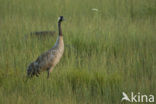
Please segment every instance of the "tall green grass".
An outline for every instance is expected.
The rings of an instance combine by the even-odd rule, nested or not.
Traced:
[[[0,0],[0,104],[69,104],[117,104],[121,103],[122,93],[123,91],[129,94],[132,92],[146,94],[156,94],[156,85],[155,81],[156,77],[156,32],[156,0],[76,0],[78,1],[70,0],[11,0]],[[66,21],[62,23],[65,47],[65,51],[60,63],[55,67],[54,71],[50,74],[50,79],[46,80],[46,72],[41,74],[39,78],[34,78],[26,82],[25,83],[26,69],[30,62],[34,61],[40,54],[51,48],[54,44],[57,36],[40,39],[36,37],[30,37],[29,35],[31,31],[53,30],[57,30],[57,16],[64,15]],[[99,11],[97,12],[90,10],[96,7]]]

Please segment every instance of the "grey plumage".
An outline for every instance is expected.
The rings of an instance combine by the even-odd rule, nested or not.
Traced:
[[[63,54],[64,50],[64,45],[62,33],[61,27],[61,23],[63,20],[63,16],[60,16],[60,18],[58,22],[59,35],[55,44],[53,47],[53,48],[50,49],[46,52],[40,55],[36,60],[37,61],[32,62],[28,67],[27,70],[27,76],[33,77],[35,75],[37,76],[41,73],[39,72],[47,71],[48,73],[47,77],[49,78],[49,75],[50,73],[56,65],[60,60]]]

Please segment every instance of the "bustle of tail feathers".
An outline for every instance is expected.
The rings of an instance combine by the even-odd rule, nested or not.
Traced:
[[[27,76],[29,77],[33,77],[35,74],[38,78],[38,74],[40,74],[39,68],[37,63],[35,62],[33,62],[28,66],[27,71]]]

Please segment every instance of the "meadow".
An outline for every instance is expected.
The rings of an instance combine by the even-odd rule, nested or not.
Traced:
[[[156,95],[156,13],[156,0],[76,0],[8,0],[0,0],[0,104],[121,104],[119,103],[130,104],[127,102],[121,102],[122,92],[126,92],[129,96],[131,92],[150,95],[148,94]],[[53,30],[57,31],[57,18],[62,15],[64,16],[65,20],[62,25],[65,47],[65,51],[60,63],[56,66],[51,74],[49,79],[46,78],[47,72],[43,72],[39,77],[35,77],[25,82],[26,75],[26,69],[30,62],[34,61],[39,55],[52,47],[56,40],[58,31],[54,37],[36,38],[38,37],[30,37],[29,32],[47,30]],[[97,8],[99,11],[93,11],[92,8]]]

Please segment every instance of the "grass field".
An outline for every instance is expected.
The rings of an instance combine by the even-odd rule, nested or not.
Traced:
[[[145,94],[156,94],[156,14],[156,0],[76,0],[9,0],[0,0],[0,104],[121,104],[122,92],[126,92],[129,96],[130,92]],[[39,78],[35,77],[27,82],[24,81],[26,76],[26,69],[30,62],[34,61],[40,54],[51,48],[54,44],[57,36],[40,39],[36,37],[29,37],[29,33],[34,31],[51,30],[57,30],[57,19],[60,14],[64,16],[66,21],[62,22],[63,36],[64,34],[65,51],[60,63],[55,68],[51,74],[49,79],[46,78],[47,73],[42,73]],[[99,11],[93,11],[92,8],[97,8]]]

